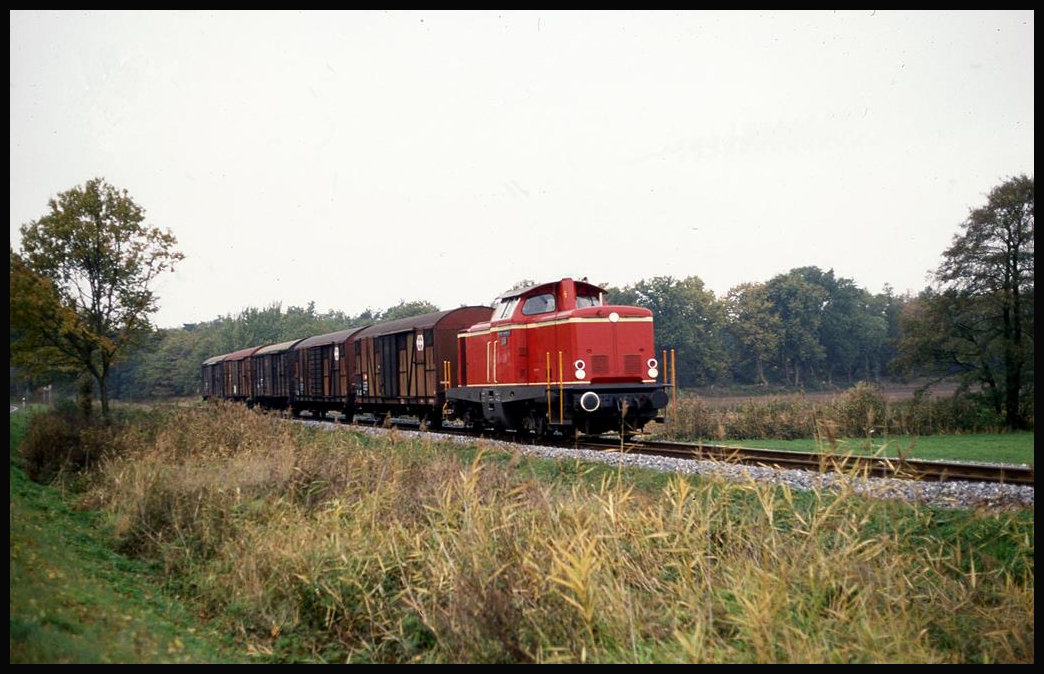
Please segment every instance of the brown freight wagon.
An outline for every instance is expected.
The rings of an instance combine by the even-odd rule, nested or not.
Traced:
[[[225,397],[224,379],[222,362],[230,354],[223,354],[223,355],[211,357],[203,362],[201,367],[202,385],[202,396],[205,401],[212,397],[221,398]]]
[[[224,386],[224,397],[229,400],[240,401],[245,401],[249,406],[253,404],[252,391],[252,377],[251,357],[260,347],[255,346],[228,354],[221,362],[223,370]]]
[[[301,340],[292,348],[292,370],[290,377],[291,390],[289,402],[292,412],[296,415],[306,410],[316,417],[322,417],[332,410],[346,415],[350,422],[354,413],[351,408],[351,379],[349,369],[349,341],[352,335],[364,329],[356,327]]]
[[[416,416],[433,426],[441,425],[446,390],[456,384],[458,354],[457,334],[474,324],[490,320],[492,312],[490,307],[471,306],[381,323],[362,329],[351,337],[352,377],[354,388],[354,412],[370,412],[377,415],[404,414]]]
[[[268,345],[257,350],[251,358],[253,369],[254,402],[265,409],[283,410],[288,408],[290,400],[294,358],[293,347],[303,340],[299,339]]]

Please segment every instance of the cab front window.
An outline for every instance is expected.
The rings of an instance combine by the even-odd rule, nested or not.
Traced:
[[[576,299],[576,306],[578,309],[601,306],[603,305],[601,294],[596,295],[586,294],[579,294]]]
[[[555,296],[549,292],[544,294],[535,295],[526,299],[522,309],[522,314],[527,316],[553,312],[556,310]]]

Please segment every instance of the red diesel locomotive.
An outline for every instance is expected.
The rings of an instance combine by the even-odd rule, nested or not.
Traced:
[[[322,417],[332,410],[352,419],[356,413],[413,415],[436,427],[445,419],[459,420],[474,428],[593,434],[638,432],[666,406],[667,398],[655,354],[651,311],[637,307],[605,305],[603,290],[589,283],[568,278],[504,293],[492,307],[466,307],[240,351],[206,360],[202,365],[203,398],[217,397]]]
[[[663,386],[657,383],[659,374],[654,345],[652,313],[645,308],[605,305],[603,290],[589,283],[568,278],[506,293],[497,299],[491,320],[474,325],[459,336],[459,385],[447,393],[451,415],[472,424],[491,425],[498,428],[527,429],[542,433],[552,428],[596,434],[612,431],[638,431],[668,403]]]

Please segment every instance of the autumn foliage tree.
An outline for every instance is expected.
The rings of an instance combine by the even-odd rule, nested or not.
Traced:
[[[176,238],[169,232],[145,224],[145,213],[128,194],[96,177],[49,200],[49,212],[39,219],[21,226],[21,251],[10,251],[12,361],[38,371],[47,368],[79,371],[88,375],[97,383],[104,420],[109,421],[108,379],[112,366],[129,347],[138,343],[153,330],[148,316],[157,309],[157,298],[151,286],[159,274],[171,269],[184,256],[175,250]]]

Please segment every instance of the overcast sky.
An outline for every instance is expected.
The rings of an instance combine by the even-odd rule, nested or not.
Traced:
[[[1011,175],[1034,174],[1034,13],[1008,12],[156,12],[10,12],[11,244],[19,248],[19,226],[47,214],[47,199],[98,176],[129,192],[152,224],[172,230],[186,259],[157,286],[162,304],[155,323],[170,328],[276,302],[355,314],[418,298],[446,307],[485,303],[521,279],[548,280],[571,275],[620,286],[661,275],[697,276],[721,298],[736,283],[764,281],[798,266],[817,265],[876,293],[888,284],[898,292],[921,290],[970,209],[983,205],[986,193]]]

